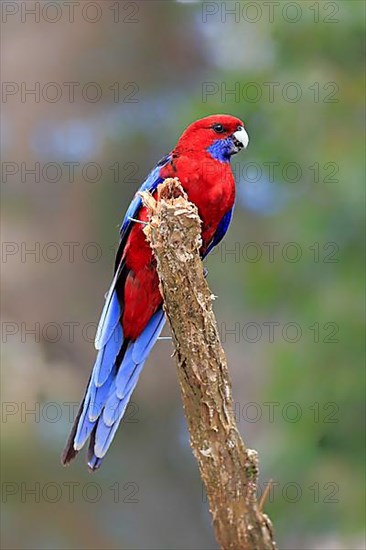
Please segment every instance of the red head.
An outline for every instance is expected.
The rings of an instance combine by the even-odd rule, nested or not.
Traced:
[[[196,121],[189,126],[184,132],[179,140],[175,149],[176,153],[189,153],[207,152],[214,158],[222,162],[228,162],[232,154],[236,153],[243,148],[247,147],[249,140],[248,136],[244,128],[244,123],[238,118],[228,115],[219,114],[206,117]]]

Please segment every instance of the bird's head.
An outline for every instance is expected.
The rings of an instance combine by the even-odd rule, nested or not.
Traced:
[[[222,162],[228,162],[231,156],[247,146],[249,142],[249,137],[244,127],[244,123],[238,118],[228,115],[219,114],[206,117],[196,121],[189,126],[182,135],[177,144],[176,151],[180,153],[197,152],[206,152],[216,159]]]

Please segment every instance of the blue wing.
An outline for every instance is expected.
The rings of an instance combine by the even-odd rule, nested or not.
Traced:
[[[207,248],[204,252],[203,257],[206,257],[217,244],[218,245],[225,235],[227,231],[231,221],[233,212],[233,207],[228,213],[223,216],[212,239]]]
[[[116,285],[123,271],[124,266],[121,260],[125,244],[131,228],[132,224],[131,218],[135,218],[142,205],[142,200],[138,193],[141,191],[154,191],[163,180],[160,176],[160,171],[162,167],[170,161],[170,155],[168,155],[161,160],[153,171],[149,175],[135,195],[128,208],[120,229],[120,241],[118,250],[116,255],[115,272],[113,280],[108,292],[100,319],[96,333],[95,346],[97,350],[101,350],[113,333],[122,313],[116,291]]]
[[[163,181],[160,175],[161,168],[167,164],[171,159],[171,155],[167,155],[160,160],[157,165],[155,169],[151,172],[147,178],[141,186],[131,202],[129,207],[125,215],[124,219],[120,228],[120,235],[122,241],[125,234],[130,226],[131,222],[130,218],[136,217],[135,216],[142,204],[142,200],[138,193],[142,191],[152,191],[156,189],[159,183]]]
[[[140,196],[136,194],[127,211],[120,229],[120,241],[114,277],[108,293],[98,326],[95,343],[98,353],[88,385],[71,433],[62,457],[63,463],[68,463],[84,445],[90,436],[88,463],[91,469],[98,468],[113,439],[114,435],[123,416],[144,364],[165,323],[165,317],[161,308],[153,315],[144,330],[134,342],[124,339],[122,326],[120,321],[123,313],[122,293],[117,290],[122,287],[128,272],[123,260],[123,250],[133,223],[130,218],[135,218],[142,204]],[[160,173],[161,167],[170,161],[170,155],[161,160],[142,185],[138,191],[154,191],[162,180]]]

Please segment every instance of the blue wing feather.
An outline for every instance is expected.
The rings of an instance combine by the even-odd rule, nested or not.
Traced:
[[[231,221],[233,212],[233,208],[224,215],[219,224],[213,238],[209,244],[202,257],[206,257],[217,244],[219,244],[225,235],[227,231]]]
[[[139,197],[139,192],[144,191],[154,191],[157,187],[163,180],[160,176],[161,168],[171,160],[171,155],[167,155],[161,159],[138,190],[130,204],[120,228],[121,239],[131,223],[130,218],[134,218],[137,212],[142,204],[142,200],[140,196]]]
[[[120,266],[118,266],[106,299],[99,323],[96,335],[95,344],[96,349],[100,349],[106,344],[119,320],[121,313],[117,295],[115,289],[120,273]],[[142,205],[142,200],[138,193],[142,191],[154,191],[163,180],[160,176],[161,167],[170,161],[170,155],[166,155],[158,164],[153,171],[149,175],[139,189],[129,206],[126,213],[120,229],[120,238],[122,245],[129,232],[133,222],[131,221],[137,214]]]
[[[116,289],[120,277],[126,275],[126,268],[123,261],[123,249],[133,222],[130,218],[135,218],[142,204],[140,196],[136,194],[127,211],[120,229],[120,249],[122,253],[117,260],[117,268],[103,308],[96,336],[95,345],[98,353],[83,401],[71,435],[64,452],[63,460],[66,464],[82,447],[90,436],[88,463],[92,469],[99,467],[123,416],[144,364],[163,327],[165,320],[163,310],[159,308],[135,342],[125,342],[121,322],[123,307]],[[161,167],[171,160],[169,154],[161,160],[142,185],[139,191],[154,191],[163,180],[160,176]]]
[[[111,287],[112,291],[110,295],[108,294],[101,316],[98,326],[95,342],[96,349],[100,350],[104,348],[119,322],[121,315],[121,308],[118,299],[117,293],[114,288],[115,282]]]
[[[118,266],[106,299],[97,330],[95,344],[96,349],[100,349],[106,344],[119,320],[121,313],[117,295],[115,289],[120,273],[120,266]],[[128,208],[120,229],[120,238],[122,245],[128,234],[133,222],[131,221],[137,214],[142,205],[142,200],[138,193],[142,191],[154,191],[163,180],[160,176],[161,168],[170,161],[171,156],[167,154],[158,164],[155,169],[151,171],[149,175],[136,193]]]

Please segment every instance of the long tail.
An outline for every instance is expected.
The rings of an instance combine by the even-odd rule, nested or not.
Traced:
[[[135,341],[124,339],[123,332],[120,322],[120,307],[115,289],[106,300],[106,306],[101,318],[102,330],[96,344],[99,350],[87,388],[61,459],[64,465],[68,464],[77,454],[89,437],[88,462],[89,468],[93,470],[99,468],[122,419],[144,364],[164,325],[165,321],[164,313],[161,308],[153,315],[145,328]]]

